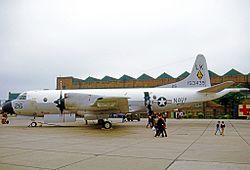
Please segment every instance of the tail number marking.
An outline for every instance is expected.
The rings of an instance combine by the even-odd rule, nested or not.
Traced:
[[[205,81],[187,81],[187,85],[193,86],[196,85],[202,86],[206,84]]]

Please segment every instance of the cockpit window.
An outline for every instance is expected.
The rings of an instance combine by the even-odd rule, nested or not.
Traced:
[[[19,100],[26,100],[27,96],[27,93],[23,93],[21,94],[16,98]]]

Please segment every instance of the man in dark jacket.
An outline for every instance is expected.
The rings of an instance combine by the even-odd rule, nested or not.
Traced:
[[[163,117],[161,116],[163,115],[158,115],[158,120],[156,126],[156,132],[155,137],[160,136],[161,133],[163,138],[164,137],[164,133],[165,133],[165,137],[167,137],[167,134],[165,129],[166,125]]]

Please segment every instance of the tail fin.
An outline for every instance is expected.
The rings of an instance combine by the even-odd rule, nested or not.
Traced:
[[[182,80],[178,82],[161,86],[159,87],[166,88],[184,88],[191,87],[189,88],[196,87],[211,87],[210,79],[209,75],[205,58],[202,54],[199,54],[196,58],[192,71],[189,76]]]

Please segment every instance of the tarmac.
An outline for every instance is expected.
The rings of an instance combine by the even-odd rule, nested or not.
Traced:
[[[121,123],[121,119],[112,119],[113,124],[113,128],[108,130],[102,129],[90,122],[87,126],[82,119],[78,119],[76,123],[68,123],[52,125],[44,125],[41,127],[27,127],[31,121],[24,119],[19,119],[12,117],[9,125],[0,125],[0,169],[19,169],[27,170],[34,169],[56,169],[65,170],[69,169],[98,170],[166,170],[193,169],[191,170],[230,169],[250,169],[250,120],[224,120],[226,125],[225,132],[225,136],[218,135],[214,135],[215,127],[218,120],[206,119],[184,119],[180,120],[170,119],[167,120],[168,132],[168,137],[154,137],[154,131],[145,127],[147,120],[143,118],[139,123],[138,121]]]

